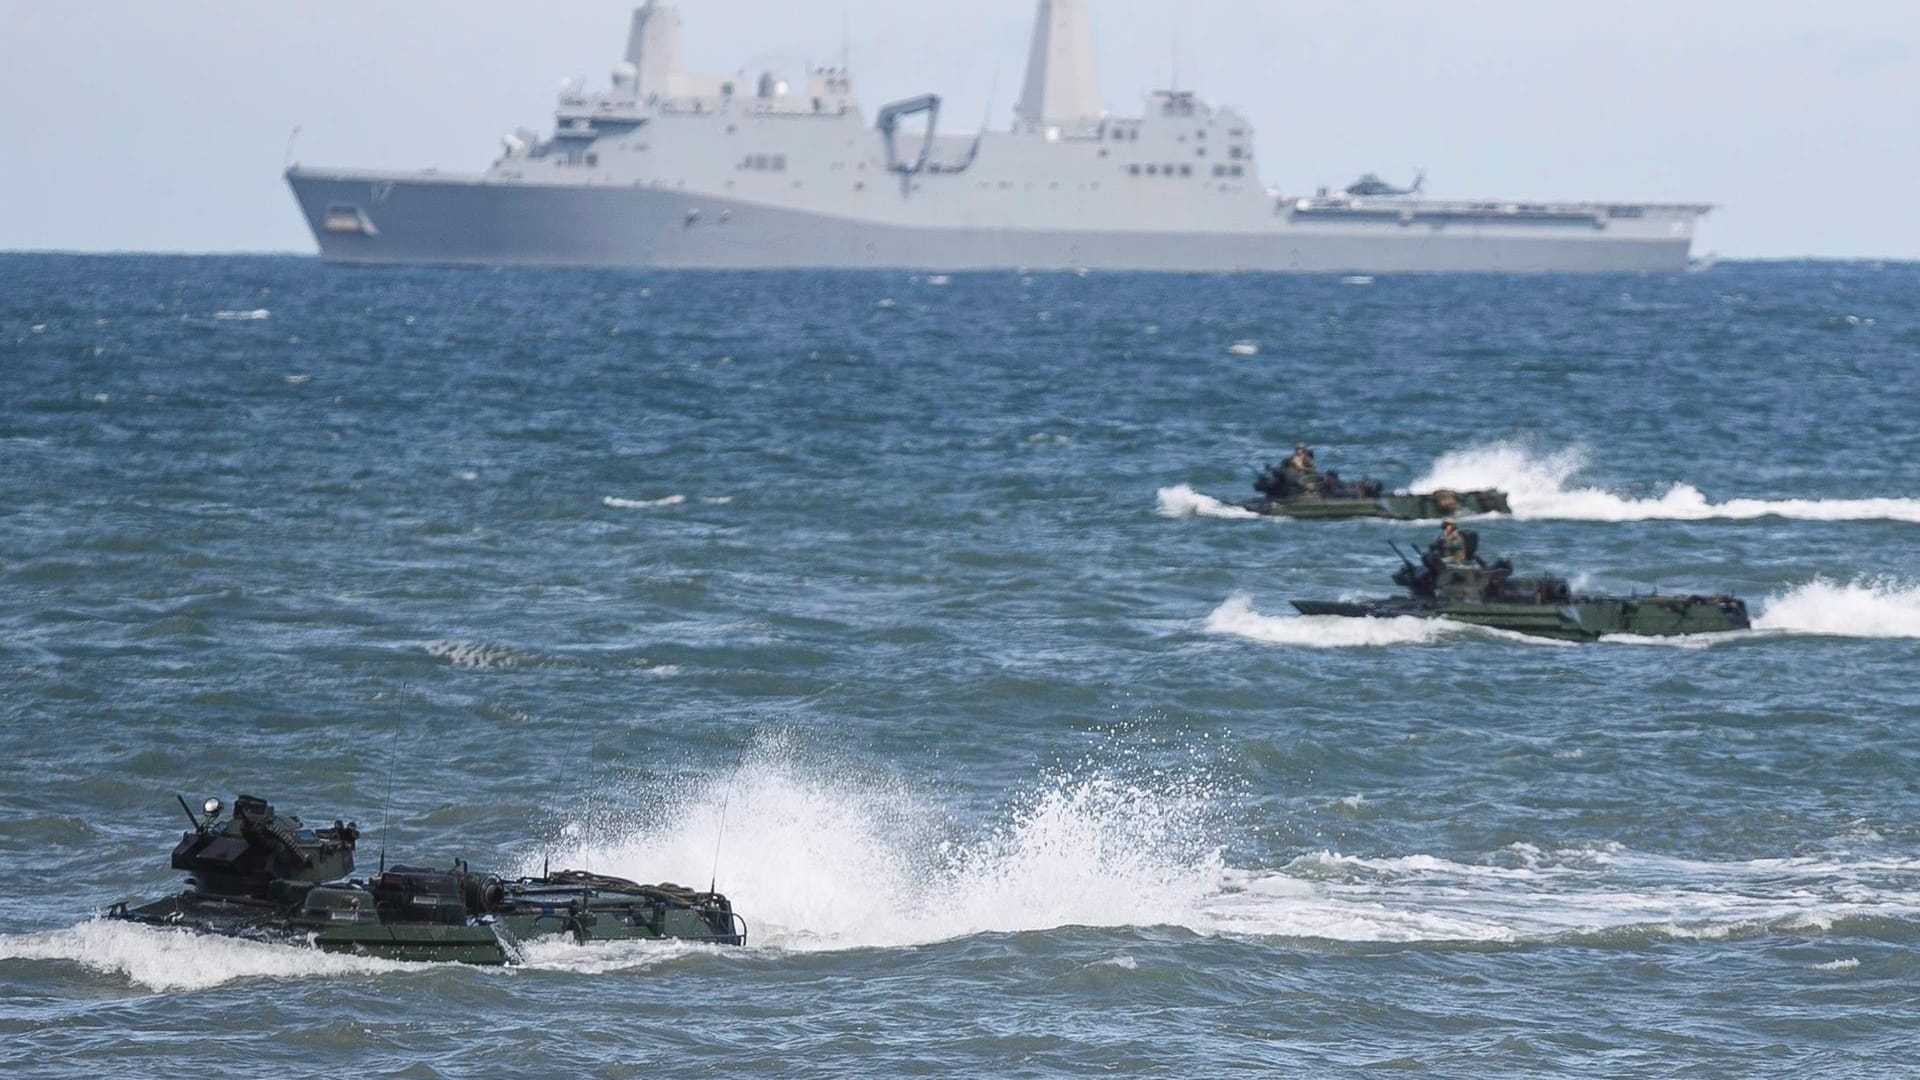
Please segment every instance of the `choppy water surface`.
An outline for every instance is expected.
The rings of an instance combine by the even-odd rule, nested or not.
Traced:
[[[1916,266],[1727,266],[1686,278],[1334,279],[1066,276],[737,276],[328,270],[304,260],[0,258],[0,1069],[94,1076],[406,1068],[410,1073],[1205,1075],[1284,1067],[1318,1075],[1901,1075],[1920,1036],[1920,685],[1920,320]],[[548,859],[655,881],[720,882],[753,926],[749,948],[542,946],[520,971],[387,964],[123,927],[92,917],[115,899],[169,889],[166,853],[183,823],[171,795],[262,793],[286,810],[378,826],[391,764],[390,850],[524,871]],[[1299,619],[1286,600],[1390,591],[1391,541],[1421,543],[1431,525],[1246,520],[1230,504],[1296,436],[1313,440],[1324,464],[1401,486],[1506,487],[1516,518],[1478,523],[1488,548],[1592,588],[1734,590],[1754,603],[1756,629],[1719,640],[1556,646],[1440,623]]]

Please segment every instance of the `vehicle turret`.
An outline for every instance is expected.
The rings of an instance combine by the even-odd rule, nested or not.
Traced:
[[[171,855],[172,868],[186,872],[196,891],[212,895],[261,898],[269,896],[276,882],[324,883],[345,878],[353,871],[353,851],[359,835],[358,826],[336,820],[330,828],[318,830],[305,827],[297,817],[278,815],[270,804],[256,796],[242,795],[236,799],[230,815],[223,819],[220,799],[207,799],[202,819],[187,811],[196,828],[184,834]]]

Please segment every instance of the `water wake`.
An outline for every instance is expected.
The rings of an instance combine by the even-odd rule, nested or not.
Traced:
[[[1635,852],[1607,842],[1557,850],[1520,843],[1480,855],[1300,853],[1266,868],[1233,868],[1222,855],[1236,801],[1202,776],[1131,767],[1072,771],[1043,778],[979,828],[957,826],[951,813],[905,783],[805,762],[776,739],[731,772],[640,793],[638,804],[574,831],[586,837],[553,861],[644,880],[705,886],[718,858],[718,883],[750,923],[749,952],[677,942],[576,945],[556,940],[534,942],[526,952],[530,967],[588,976],[641,970],[688,960],[727,963],[763,950],[804,952],[913,947],[986,933],[1035,932],[1068,927],[1179,927],[1199,934],[1354,943],[1569,943],[1598,948],[1634,948],[1647,941],[1858,932],[1897,939],[1920,933],[1920,858],[1847,852],[1717,863]],[[69,963],[159,991],[195,991],[237,980],[366,977],[453,967],[400,963],[95,920],[69,929],[0,937],[0,961]]]
[[[1585,452],[1572,448],[1542,455],[1517,444],[1504,442],[1472,447],[1442,455],[1426,474],[1410,485],[1413,491],[1498,489],[1508,493],[1515,518],[1616,522],[1656,520],[1747,520],[1772,517],[1817,521],[1887,520],[1920,523],[1920,498],[1733,500],[1715,504],[1690,484],[1676,483],[1656,498],[1631,498],[1597,488],[1574,486],[1573,480],[1588,464]]]
[[[99,973],[122,976],[134,984],[161,991],[200,990],[238,979],[257,978],[287,979],[363,975],[406,970],[410,965],[301,948],[196,934],[182,930],[155,929],[124,922],[96,920],[63,930],[21,935],[0,935],[0,961],[27,960],[68,962]]]
[[[1366,858],[1324,852],[1298,857],[1276,873],[1228,875],[1227,890],[1207,908],[1212,931],[1355,942],[1563,943],[1626,946],[1657,940],[1714,940],[1761,933],[1796,935],[1824,933],[1849,920],[1912,922],[1920,917],[1920,892],[1910,887],[1916,861],[1820,857],[1705,863],[1621,850],[1610,843],[1553,852],[1520,843],[1471,863],[1426,855]]]
[[[1162,516],[1173,518],[1203,517],[1229,519],[1258,519],[1260,515],[1243,507],[1227,503],[1199,492],[1184,483],[1173,487],[1162,488],[1157,492],[1158,510]]]
[[[1882,579],[1863,579],[1845,585],[1818,578],[1766,603],[1763,613],[1753,621],[1755,630],[1797,634],[1861,638],[1920,638],[1920,585]]]
[[[1920,921],[1920,860],[1836,855],[1710,863],[1626,851],[1611,843],[1551,851],[1521,843],[1469,860],[1417,853],[1387,858],[1308,852],[1270,869],[1234,869],[1221,853],[1234,800],[1196,775],[1140,782],[1100,770],[1051,777],[1014,799],[995,824],[979,832],[956,831],[948,815],[903,785],[808,767],[779,745],[758,751],[738,772],[687,786],[641,816],[655,822],[662,809],[686,825],[671,835],[598,840],[575,852],[601,870],[647,880],[665,877],[703,883],[720,851],[720,883],[754,925],[756,943],[796,951],[916,946],[983,933],[1037,931],[1069,926],[1112,927],[1176,926],[1199,933],[1359,942],[1583,942],[1603,945],[1661,939],[1820,932],[1848,919]],[[724,837],[718,823],[723,803],[728,810]]]
[[[564,860],[627,877],[706,884],[719,852],[719,884],[752,923],[755,942],[799,951],[908,946],[991,932],[1037,931],[1065,926],[1131,926],[1183,921],[1221,886],[1221,799],[1201,778],[1160,775],[1132,778],[1101,771],[1052,777],[1020,796],[985,830],[957,830],[948,814],[899,784],[806,766],[778,744],[760,749],[733,774],[654,797],[638,819],[683,823],[667,836],[606,822],[590,831],[612,837],[586,842]]]

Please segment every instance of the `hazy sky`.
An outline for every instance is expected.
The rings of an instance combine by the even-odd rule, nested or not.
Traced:
[[[1091,0],[1106,103],[1117,113],[1137,113],[1142,94],[1169,81],[1177,52],[1182,86],[1249,113],[1258,131],[1262,179],[1293,194],[1347,182],[1365,170],[1402,180],[1425,166],[1434,195],[1696,200],[1720,203],[1697,248],[1730,256],[1854,256],[1920,258],[1920,211],[1911,195],[1920,172],[1920,0]],[[549,128],[557,82],[568,75],[603,84],[622,50],[630,4],[612,0],[86,0],[0,0],[0,249],[314,250],[280,174],[291,129],[302,124],[296,157],[307,164],[479,171],[495,157],[500,133],[518,126]],[[838,62],[844,26],[864,107],[926,91],[944,94],[955,124],[1008,123],[1022,74],[1033,0],[827,0],[683,0],[685,67],[720,72]]]

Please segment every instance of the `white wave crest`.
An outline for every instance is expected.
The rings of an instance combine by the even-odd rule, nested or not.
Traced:
[[[1267,616],[1254,609],[1249,596],[1233,595],[1211,613],[1204,627],[1210,633],[1231,635],[1263,643],[1321,649],[1369,647],[1431,643],[1465,628],[1449,621],[1408,617],[1385,619],[1326,616]]]
[[[1157,494],[1158,511],[1162,516],[1173,518],[1201,517],[1231,519],[1255,519],[1262,516],[1243,507],[1227,503],[1199,492],[1184,483],[1172,487],[1160,488]]]
[[[251,310],[227,310],[215,312],[212,317],[218,321],[264,321],[271,318],[271,311],[267,309],[253,309]]]
[[[1443,455],[1409,489],[1414,491],[1498,489],[1507,492],[1515,518],[1619,522],[1654,520],[1751,520],[1770,516],[1815,521],[1883,520],[1920,523],[1920,498],[1816,499],[1734,499],[1715,504],[1691,484],[1675,483],[1656,498],[1631,498],[1597,488],[1573,486],[1571,481],[1587,466],[1586,452],[1575,448],[1541,454],[1514,443],[1504,442],[1472,447]]]
[[[1755,630],[1799,634],[1859,638],[1920,638],[1920,584],[1878,579],[1861,580],[1846,584],[1817,579],[1768,602],[1753,623]]]
[[[607,508],[636,510],[669,508],[684,505],[688,500],[686,496],[681,494],[674,494],[662,498],[650,500],[637,500],[608,496],[603,499],[603,503]]]
[[[259,978],[288,979],[317,976],[347,976],[406,970],[415,965],[323,952],[319,950],[198,934],[182,930],[148,928],[125,922],[96,920],[67,929],[41,933],[0,936],[0,960],[64,961],[98,972],[122,976],[136,984],[158,991],[201,990],[238,979]]]

